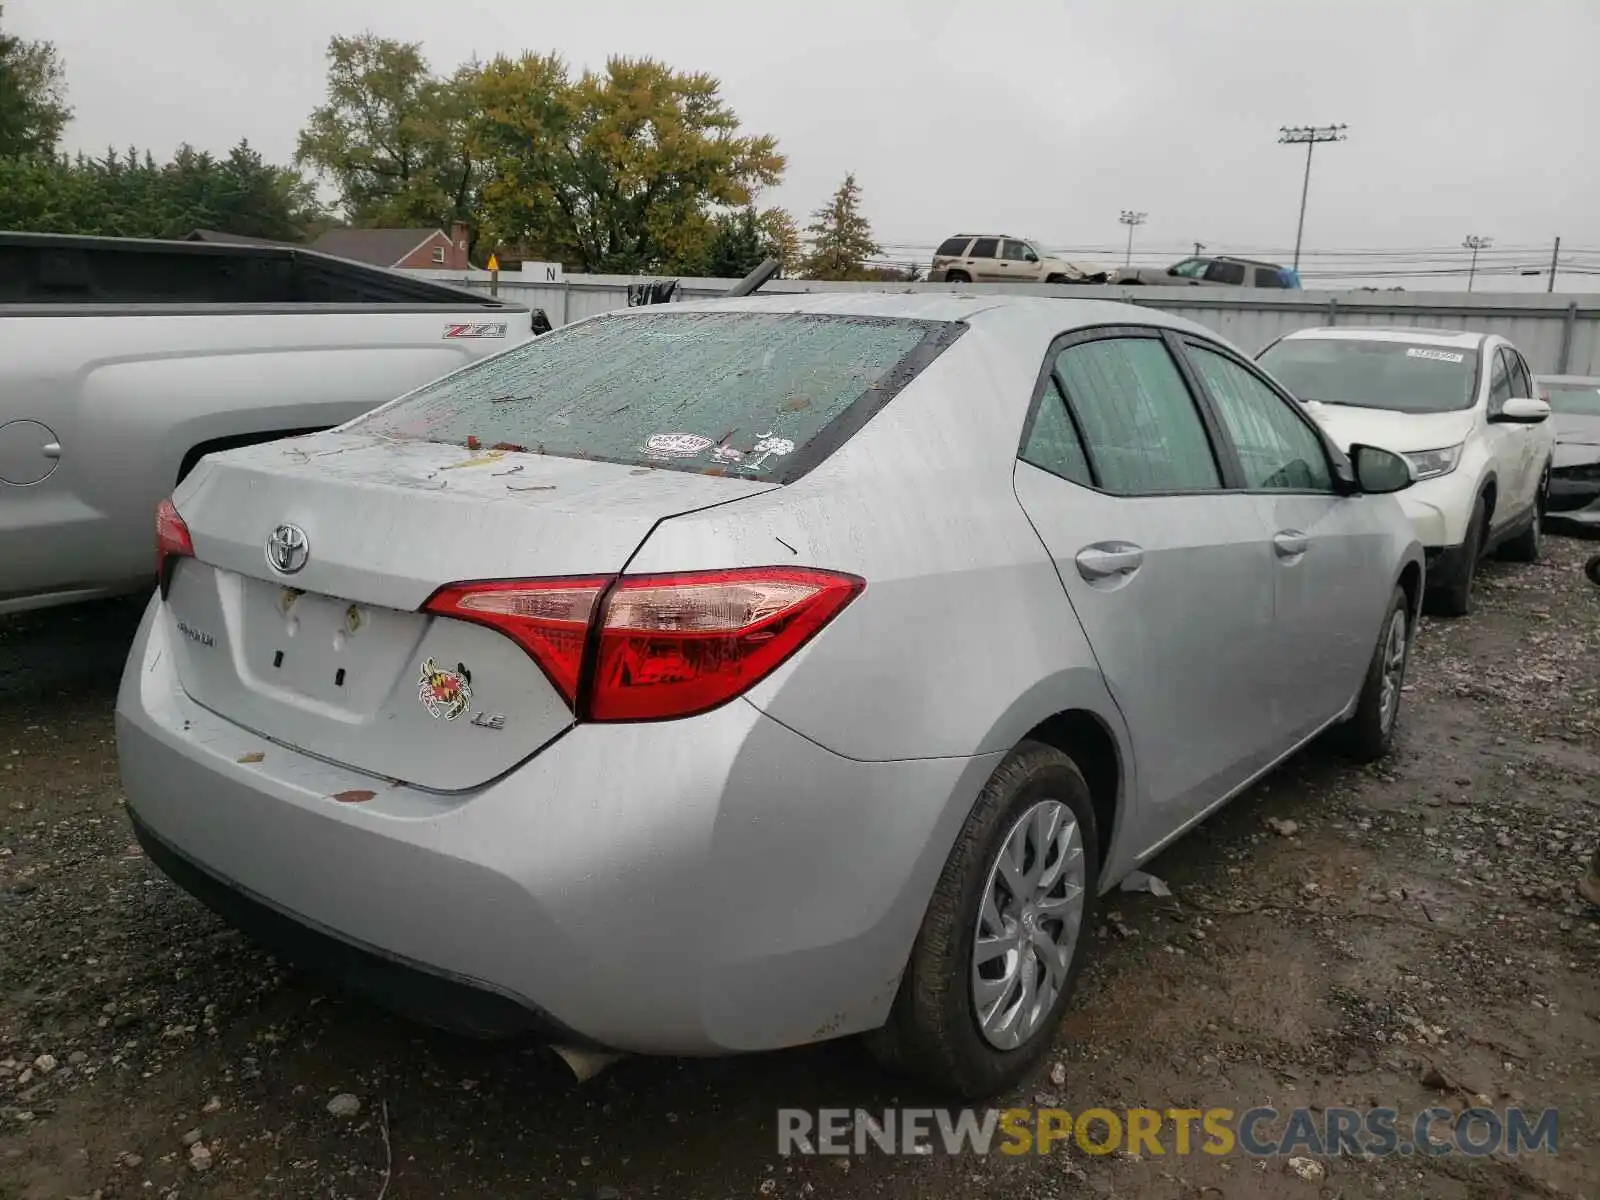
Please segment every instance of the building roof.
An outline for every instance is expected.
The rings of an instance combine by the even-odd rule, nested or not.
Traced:
[[[198,228],[193,230],[181,240],[185,241],[224,244],[274,246],[298,245],[298,243]]]
[[[436,229],[415,229],[340,228],[327,231],[311,244],[310,249],[321,253],[383,267],[393,267],[436,235],[449,237]]]

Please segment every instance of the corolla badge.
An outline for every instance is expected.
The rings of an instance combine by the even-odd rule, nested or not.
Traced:
[[[265,551],[268,565],[281,574],[292,574],[301,570],[307,563],[309,556],[309,540],[304,530],[297,525],[285,523],[276,527],[266,540]]]

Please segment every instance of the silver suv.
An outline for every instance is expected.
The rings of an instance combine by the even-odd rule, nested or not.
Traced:
[[[1118,269],[1111,277],[1112,284],[1164,286],[1228,286],[1285,289],[1299,289],[1301,284],[1298,274],[1293,270],[1274,263],[1228,256],[1198,256],[1185,259],[1167,268],[1129,267]]]
[[[928,277],[930,282],[1021,282],[1062,284],[1083,283],[1104,283],[1108,277],[1105,271],[1053,257],[1041,252],[1037,243],[1007,235],[959,234],[946,239],[936,250]]]

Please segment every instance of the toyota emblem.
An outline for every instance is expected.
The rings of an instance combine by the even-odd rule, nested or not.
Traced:
[[[285,523],[278,526],[267,539],[265,546],[266,559],[271,568],[282,574],[295,574],[305,566],[309,557],[309,540],[304,530],[297,525]]]

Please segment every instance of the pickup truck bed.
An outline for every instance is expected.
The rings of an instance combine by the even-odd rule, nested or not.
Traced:
[[[293,248],[0,233],[0,613],[137,590],[153,579],[153,508],[206,452],[334,426],[481,357],[517,345],[547,324],[528,308],[437,283]],[[263,538],[284,516],[263,512]]]

